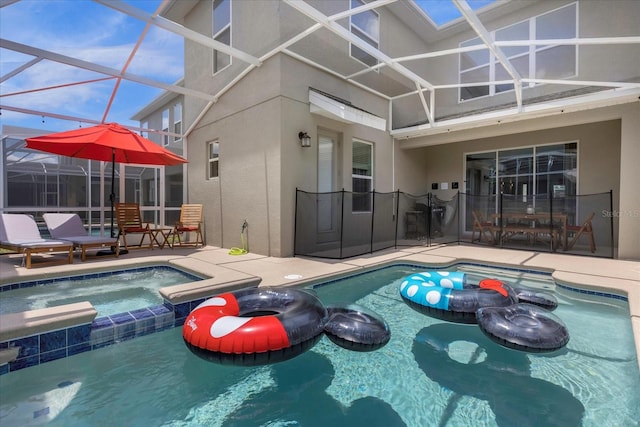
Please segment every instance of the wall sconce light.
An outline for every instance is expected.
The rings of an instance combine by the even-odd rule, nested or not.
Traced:
[[[298,135],[299,140],[302,148],[307,148],[311,146],[311,139],[309,135],[305,132],[299,132]]]

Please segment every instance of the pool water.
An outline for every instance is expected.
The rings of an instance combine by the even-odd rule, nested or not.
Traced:
[[[556,288],[548,276],[464,266],[458,267],[469,272],[472,279],[495,276],[518,286],[550,289],[560,301],[556,314],[567,324],[572,338],[565,349],[545,355],[523,353],[498,346],[486,338],[476,325],[461,325],[437,320],[416,312],[403,303],[398,291],[401,278],[422,268],[395,266],[314,288],[324,303],[355,302],[384,316],[393,332],[388,345],[372,353],[356,353],[338,347],[325,337],[311,350],[294,359],[269,366],[250,368],[217,365],[202,360],[191,354],[182,341],[180,327],[0,376],[0,425],[5,426],[49,425],[56,426],[97,426],[101,425],[198,427],[227,426],[449,426],[633,426],[640,417],[640,379],[627,302],[615,299],[598,297]]]
[[[23,283],[20,288],[12,289],[7,285],[3,286],[0,295],[0,314],[13,313],[37,309],[52,307],[84,301],[89,301],[98,312],[98,317],[127,312],[133,310],[162,304],[163,300],[158,290],[165,287],[200,280],[197,276],[169,266],[147,266],[138,268],[55,279],[50,279],[37,282]]]

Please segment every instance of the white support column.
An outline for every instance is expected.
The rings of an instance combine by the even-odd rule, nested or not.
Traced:
[[[640,192],[637,187],[640,182],[640,169],[638,165],[640,161],[640,102],[632,103],[622,116],[621,125],[621,148],[620,179],[619,224],[618,259],[640,260]]]

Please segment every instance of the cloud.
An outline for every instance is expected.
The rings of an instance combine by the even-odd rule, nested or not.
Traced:
[[[3,8],[0,17],[0,34],[2,38],[119,70],[123,68],[143,31],[145,23],[93,2],[64,0],[66,1],[22,1]],[[2,104],[23,108],[97,120],[101,120],[113,91],[115,83],[114,79],[101,82],[77,85],[0,98]],[[127,71],[131,73],[168,83],[176,82],[183,74],[183,38],[152,26],[145,37]],[[67,85],[88,80],[107,77],[106,75],[46,60],[44,60],[2,83],[0,93],[5,94],[60,85]],[[142,96],[117,96],[116,100],[123,100],[127,105],[113,105],[111,113],[116,109],[130,114],[140,109],[154,98],[159,91],[128,85],[127,91],[138,91]],[[3,75],[34,58],[31,56],[3,49],[0,53],[0,69]],[[3,121],[14,116],[5,110]]]

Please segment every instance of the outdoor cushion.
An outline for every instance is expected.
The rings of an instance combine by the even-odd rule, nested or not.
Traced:
[[[118,258],[119,254],[119,248],[118,239],[106,236],[95,236],[89,235],[82,222],[78,214],[70,213],[45,213],[43,218],[52,237],[58,239],[72,242],[74,246],[81,249],[81,260],[86,261],[86,250],[91,248],[96,249],[111,247],[116,248],[114,253]]]
[[[40,253],[68,251],[68,263],[73,263],[73,244],[68,241],[61,240],[45,239],[41,236],[37,225],[32,216],[24,214],[10,214],[4,213],[0,215],[0,246],[7,249],[26,255],[23,259],[27,268],[31,268],[31,255],[34,253]]]

